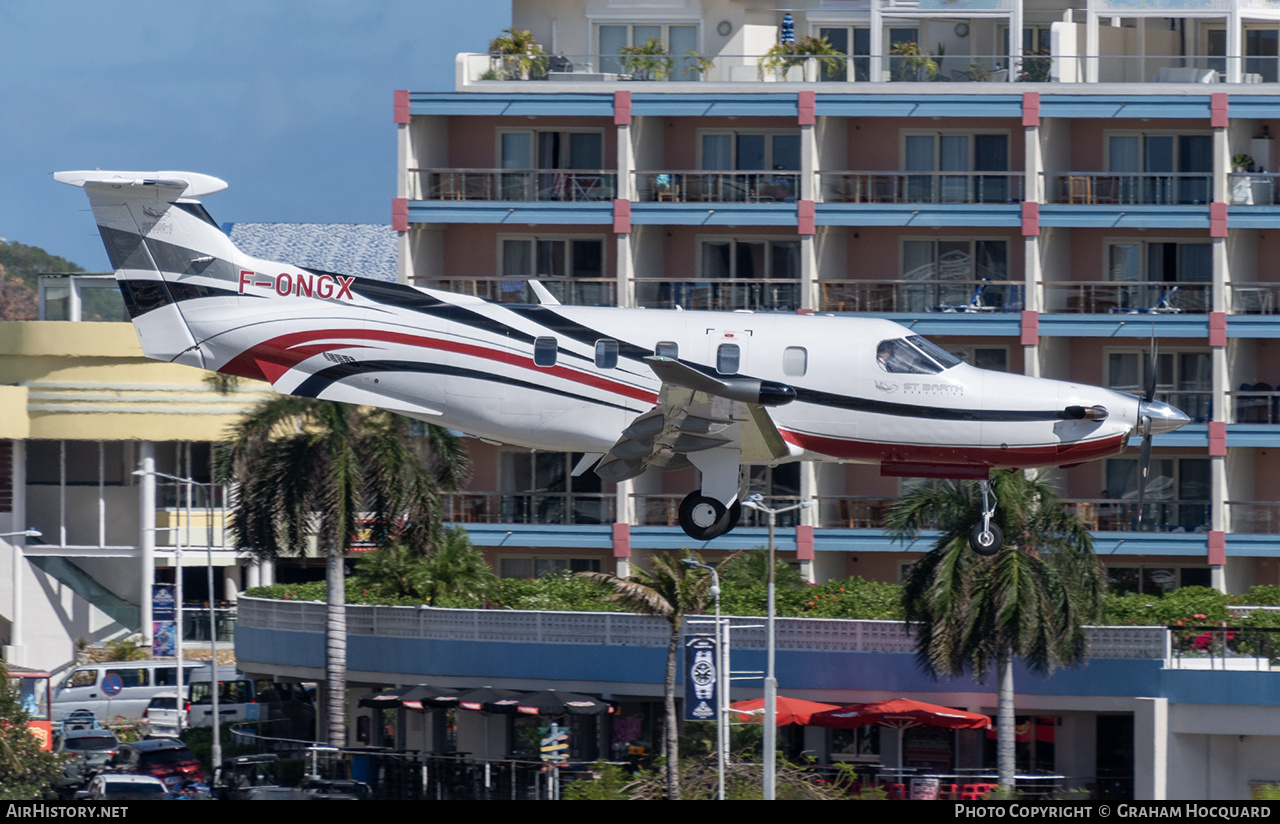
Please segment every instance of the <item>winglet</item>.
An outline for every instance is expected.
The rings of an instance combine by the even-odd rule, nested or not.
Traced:
[[[561,304],[544,284],[537,280],[530,280],[528,283],[538,299],[539,305],[550,306],[559,306]]]

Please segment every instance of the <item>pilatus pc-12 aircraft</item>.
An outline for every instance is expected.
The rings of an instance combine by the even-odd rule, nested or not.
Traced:
[[[988,479],[990,469],[1066,466],[1120,453],[1133,434],[1142,434],[1142,475],[1147,473],[1151,436],[1189,423],[1186,414],[1154,398],[1153,382],[1142,398],[1104,388],[983,370],[968,365],[899,324],[874,318],[561,306],[537,283],[538,305],[495,304],[462,295],[341,275],[257,259],[238,251],[197,200],[227,187],[222,180],[195,173],[76,171],[55,174],[55,180],[85,189],[144,353],[149,357],[269,382],[277,392],[384,408],[493,441],[539,449],[587,453],[577,472],[591,467],[606,482],[630,479],[649,469],[700,469],[701,485],[681,502],[680,525],[695,540],[713,539],[738,523],[745,466],[803,460],[878,464],[883,475],[979,480],[986,512],[971,534],[972,546],[987,555],[1002,546]]]

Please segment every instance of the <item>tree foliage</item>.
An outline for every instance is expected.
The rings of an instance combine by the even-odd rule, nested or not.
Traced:
[[[2,662],[0,662],[0,800],[39,800],[49,790],[51,780],[60,772],[61,762],[52,752],[41,749],[40,742],[28,729],[29,715],[24,711],[20,695],[9,678]]]

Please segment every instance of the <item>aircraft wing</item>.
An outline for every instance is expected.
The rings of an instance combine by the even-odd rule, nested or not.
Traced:
[[[649,465],[669,469],[683,468],[692,462],[689,456],[715,449],[733,450],[736,463],[769,461],[788,456],[789,450],[766,408],[788,402],[794,398],[794,390],[781,384],[751,379],[721,378],[704,373],[674,359],[651,357],[645,359],[662,381],[658,405],[637,417],[596,467],[596,472],[603,480],[616,482],[639,476]]]

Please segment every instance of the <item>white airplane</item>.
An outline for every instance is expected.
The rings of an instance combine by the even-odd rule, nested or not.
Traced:
[[[739,519],[746,466],[803,460],[875,463],[886,476],[973,479],[983,484],[984,513],[969,539],[976,551],[991,555],[1003,546],[988,478],[991,469],[1073,465],[1122,452],[1133,433],[1143,434],[1142,463],[1145,477],[1152,434],[1175,430],[1190,421],[1184,413],[1154,398],[1153,382],[1143,398],[1095,386],[982,370],[968,365],[890,320],[805,314],[647,310],[559,305],[537,282],[538,305],[488,303],[478,298],[312,270],[254,258],[238,251],[197,200],[227,187],[215,177],[185,172],[57,172],[55,180],[84,188],[146,356],[268,382],[278,392],[388,409],[492,441],[539,449],[587,453],[575,473],[591,467],[606,481],[623,481],[648,470],[697,467],[702,481],[680,506],[680,525],[693,539],[709,540],[730,531]]]

